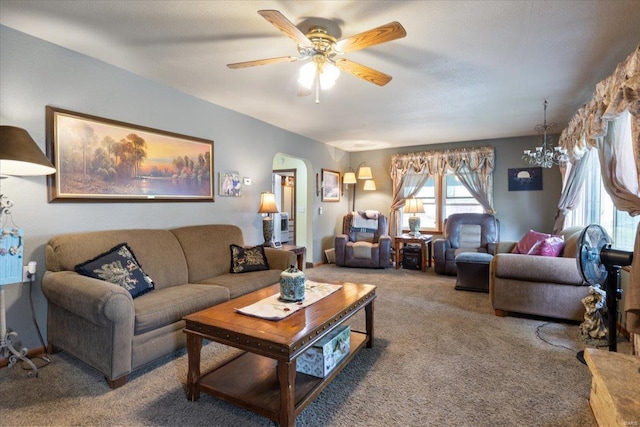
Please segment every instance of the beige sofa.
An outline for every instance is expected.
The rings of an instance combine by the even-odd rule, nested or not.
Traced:
[[[559,233],[564,236],[565,246],[561,257],[551,257],[517,254],[510,253],[517,242],[502,241],[498,245],[490,266],[490,298],[492,306],[497,316],[504,316],[511,312],[578,321],[583,320],[585,309],[581,301],[589,292],[589,286],[583,282],[576,261],[576,244],[583,227],[570,227]]]
[[[240,228],[232,225],[199,225],[166,230],[154,229],[114,230],[62,235],[51,238],[46,246],[46,271],[42,283],[42,290],[48,301],[48,343],[53,351],[63,350],[105,374],[109,386],[115,388],[125,384],[129,373],[147,363],[183,347],[186,343],[183,316],[278,282],[281,271],[296,263],[296,256],[292,252],[265,247],[269,270],[230,274],[230,244],[245,245]],[[123,287],[104,281],[80,275],[73,270],[75,266],[107,251],[121,243],[127,243],[142,268],[155,281],[155,289],[134,298]]]

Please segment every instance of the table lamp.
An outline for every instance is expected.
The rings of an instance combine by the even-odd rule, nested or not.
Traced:
[[[271,244],[273,232],[273,218],[268,215],[270,214],[279,212],[277,208],[276,203],[275,194],[271,192],[261,192],[261,198],[258,213],[265,214],[267,215],[263,217],[263,236],[265,240],[262,246],[270,246]]]
[[[13,331],[8,333],[6,323],[6,314],[4,288],[6,284],[22,282],[23,261],[23,230],[19,228],[11,221],[14,227],[5,227],[7,220],[11,215],[10,209],[14,204],[2,193],[0,187],[0,249],[1,253],[0,272],[0,357],[7,357],[11,368],[20,360],[28,363],[37,377],[37,369],[34,363],[26,357],[27,349],[16,350],[12,343],[17,339],[17,333]],[[29,176],[48,175],[54,173],[55,169],[26,130],[11,126],[0,126],[0,179],[6,175],[21,176]],[[35,273],[36,263],[31,261],[28,265],[28,272],[31,278]]]
[[[412,197],[405,200],[405,205],[403,211],[404,214],[413,214],[413,215],[408,218],[410,234],[414,236],[420,236],[420,217],[414,214],[423,213],[424,212],[424,208],[422,200]]]

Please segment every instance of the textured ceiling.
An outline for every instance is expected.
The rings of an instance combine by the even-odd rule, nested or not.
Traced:
[[[516,1],[82,1],[0,1],[0,23],[7,26],[79,52],[227,108],[308,137],[350,151],[495,138],[536,134],[533,127],[543,120],[543,99],[549,100],[548,120],[559,122],[559,130],[592,95],[596,83],[612,73],[640,42],[640,1]],[[393,76],[393,80],[383,88],[343,73],[333,88],[321,93],[320,104],[315,104],[313,96],[297,97],[296,78],[300,63],[282,63],[236,70],[227,69],[227,63],[297,54],[295,43],[256,13],[261,9],[277,9],[305,33],[312,24],[323,24],[336,38],[347,37],[396,20],[406,28],[407,37],[349,54],[345,57]]]

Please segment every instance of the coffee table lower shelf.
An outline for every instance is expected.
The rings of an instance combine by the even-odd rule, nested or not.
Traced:
[[[243,407],[277,422],[280,420],[280,387],[276,372],[277,360],[249,352],[245,353],[208,373],[201,376],[196,386],[201,391],[238,406]],[[297,372],[295,382],[295,418],[299,415],[304,409],[337,375],[368,341],[368,336],[364,333],[356,331],[351,331],[350,352],[324,379]]]

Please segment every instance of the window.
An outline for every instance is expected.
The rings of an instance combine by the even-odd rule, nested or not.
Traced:
[[[454,174],[447,174],[439,178],[430,177],[425,184],[418,192],[415,197],[421,199],[423,203],[425,212],[418,215],[420,218],[420,227],[422,231],[439,232],[443,229],[443,219],[454,213],[460,213],[475,212],[480,213],[484,212],[482,207],[469,192]],[[402,229],[405,231],[409,230],[408,222],[409,214],[405,215],[400,208]]]
[[[613,241],[612,248],[633,252],[636,232],[640,220],[640,216],[632,217],[626,212],[617,210],[602,183],[599,156],[593,155],[588,166],[589,170],[579,199],[580,201],[575,208],[567,217],[565,221],[565,227],[576,225],[586,226],[592,224],[599,224],[605,229]],[[631,132],[627,132],[629,139],[629,147],[631,147]]]
[[[476,200],[462,183],[458,179],[454,174],[448,174],[444,176],[445,199],[444,200],[444,218],[445,218],[454,213],[482,213],[485,211],[482,207]]]

